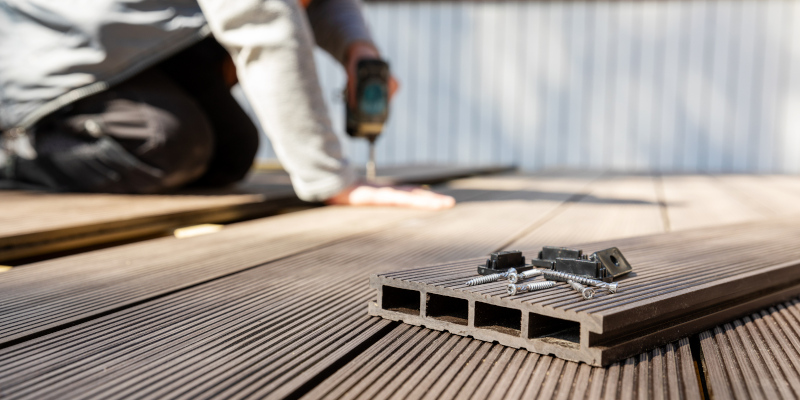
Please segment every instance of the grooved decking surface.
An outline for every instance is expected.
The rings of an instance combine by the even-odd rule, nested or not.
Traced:
[[[493,399],[568,398],[582,399],[625,398],[669,398],[700,399],[700,391],[688,339],[684,339],[625,360],[605,368],[596,367],[517,349],[417,327],[402,325],[371,348],[306,395],[307,399],[320,398],[330,399],[343,398],[363,399],[382,398],[402,399],[407,398],[456,398]]]
[[[589,253],[613,246],[620,248],[635,270],[619,280],[620,291],[614,294],[599,290],[595,298],[586,301],[563,282],[554,288],[515,295],[507,295],[507,280],[466,287],[466,281],[477,276],[476,268],[485,258],[374,275],[370,284],[377,292],[378,300],[370,306],[370,314],[457,333],[545,354],[554,354],[565,359],[603,365],[679,338],[730,318],[731,312],[727,310],[741,303],[758,303],[732,313],[738,315],[800,294],[800,248],[794,245],[800,241],[800,217],[722,227],[705,228],[690,231],[646,236],[575,246]],[[432,294],[451,299],[464,299],[463,311],[469,309],[470,317],[461,324],[426,315],[425,301],[421,301],[416,314],[411,315],[408,310],[395,311],[387,303],[387,287],[405,289],[417,297]],[[492,304],[504,310],[517,310],[517,331],[500,331],[479,327],[477,322],[481,317],[492,318],[501,309],[479,310],[480,304]],[[554,327],[552,332],[538,332],[529,338],[528,326],[547,329],[541,317],[552,317],[581,324],[572,335],[580,338],[579,342],[561,340]],[[533,258],[539,249],[522,252]],[[526,282],[546,281],[542,276]]]
[[[303,202],[296,198],[287,173],[279,171],[254,171],[241,183],[234,187],[219,189],[185,189],[170,195],[121,195],[0,190],[0,262],[99,244],[163,233],[179,227],[203,223],[226,222],[267,215],[288,207],[303,206]],[[467,176],[505,171],[512,168],[502,166],[464,167],[440,165],[436,166],[403,166],[378,168],[378,182],[396,184],[437,182]]]
[[[454,181],[440,188],[461,201],[455,209],[441,213],[384,208],[350,209],[327,207],[232,225],[212,235],[184,239],[164,238],[22,266],[0,274],[0,395],[4,398],[292,398],[296,397],[551,398],[643,398],[699,398],[703,390],[699,375],[711,390],[716,381],[696,373],[695,364],[704,372],[712,369],[702,363],[699,336],[679,340],[602,369],[436,331],[401,325],[366,315],[367,303],[375,297],[366,280],[370,274],[482,256],[501,248],[529,249],[556,243],[582,243],[793,215],[800,198],[800,179],[792,177],[690,176],[619,176],[608,174],[554,174],[478,177]],[[693,185],[720,197],[691,196]]]
[[[753,314],[716,327],[699,335],[703,353],[703,367],[708,378],[709,389],[717,398],[797,398],[800,393],[800,326],[800,302],[796,299],[789,302],[777,304]]]

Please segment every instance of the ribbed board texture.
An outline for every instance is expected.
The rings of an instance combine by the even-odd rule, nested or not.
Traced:
[[[309,393],[305,398],[390,399],[416,398],[423,399],[605,399],[669,398],[700,399],[700,390],[688,340],[679,341],[604,368],[595,367],[494,344],[411,326],[400,326]]]
[[[713,398],[724,399],[730,398],[743,399],[795,399],[800,397],[800,328],[800,300],[795,300],[774,306],[749,316],[714,328],[699,335],[703,356],[703,366],[708,384],[709,391]]]
[[[800,240],[800,218],[791,218],[764,222],[757,222],[719,228],[709,228],[678,233],[656,235],[610,241],[587,245],[584,249],[587,253],[612,246],[618,246],[635,269],[631,276],[619,279],[621,290],[614,295],[601,290],[593,300],[586,301],[565,285],[558,289],[551,289],[511,296],[506,293],[508,282],[502,281],[470,287],[465,285],[466,281],[476,276],[476,267],[483,259],[383,274],[379,276],[506,299],[511,302],[533,303],[564,312],[574,312],[589,318],[595,315],[605,317],[617,314],[630,314],[626,322],[632,326],[643,320],[633,309],[683,295],[684,291],[736,276],[742,276],[776,265],[800,260],[800,247],[792,245]],[[537,249],[528,249],[527,256],[534,256]]]
[[[684,218],[684,227],[706,224],[699,212],[695,218],[690,212],[709,199],[687,196],[683,200],[664,203],[654,187],[659,179],[567,175],[477,178],[453,182],[447,189],[462,201],[454,211],[438,213],[385,209],[350,210],[326,208],[234,225],[212,235],[179,240],[168,238],[29,265],[0,274],[1,305],[0,322],[5,337],[15,329],[29,340],[0,346],[0,396],[7,398],[53,399],[74,398],[278,398],[304,393],[318,385],[356,394],[340,384],[339,368],[361,368],[360,362],[374,362],[404,329],[366,315],[366,304],[374,295],[365,278],[372,273],[485,255],[523,240],[528,249],[562,240],[577,244],[602,239],[596,230],[570,229],[582,212],[581,198],[596,208],[595,218],[612,212],[628,222],[612,233],[621,238],[627,230],[656,233],[665,229],[663,214]],[[682,390],[690,398],[689,350],[684,342],[606,369],[591,368],[438,332],[416,330],[428,342],[411,347],[426,352],[401,371],[402,359],[376,384],[364,381],[371,393],[401,393],[416,385],[442,393],[453,393],[458,386],[436,381],[438,372],[476,387],[476,393],[499,396],[503,389],[473,372],[485,372],[514,385],[504,395],[548,398],[550,389],[563,398],[584,396],[598,398],[638,398],[647,391],[655,398],[679,398]],[[767,216],[756,204],[774,201],[758,198],[758,185],[780,190],[784,199],[800,199],[800,179],[773,177],[757,181],[752,200],[744,201],[741,193],[729,192],[729,210],[756,220]],[[681,179],[663,178],[664,193],[680,192]],[[720,188],[728,177],[710,179],[709,187]],[[633,188],[601,188],[616,185],[649,186],[652,191]],[[539,229],[547,223],[564,230]],[[399,389],[382,389],[382,382]],[[626,208],[639,217],[626,217]],[[788,213],[787,208],[775,208],[775,212]],[[476,361],[494,357],[494,363]],[[544,391],[537,382],[548,382]]]
[[[516,189],[488,192],[466,184],[458,193],[465,202],[450,213],[401,212],[406,221],[398,225],[379,215],[386,209],[346,210],[362,214],[358,221],[377,221],[393,228],[338,241],[335,245],[315,249],[238,273],[0,350],[0,385],[8,397],[53,398],[89,398],[97,396],[128,397],[135,393],[153,398],[286,396],[381,329],[387,322],[365,316],[366,303],[373,294],[366,283],[368,273],[410,265],[443,261],[466,255],[484,255],[531,224],[518,215],[546,215],[570,196],[569,192],[555,199],[538,202],[516,201],[530,189],[566,190],[584,187],[589,180],[568,178],[512,179],[506,185]],[[190,276],[200,271],[197,267],[208,262],[213,273],[224,260],[232,269],[255,265],[256,260],[274,260],[274,249],[254,247],[259,239],[264,246],[278,239],[266,240],[268,220],[249,223],[235,238],[214,235],[184,240],[210,252],[187,264],[186,251],[178,251],[172,241],[154,242],[70,258],[71,265],[81,265],[83,260],[116,258],[122,250],[141,255],[142,268],[117,267],[127,272],[120,279],[173,270],[172,275],[127,283],[144,291],[152,284],[182,285],[181,268]],[[480,234],[456,242],[450,241],[473,226],[484,226]],[[84,299],[64,306],[79,308],[75,312],[88,313],[93,301]],[[319,221],[324,213],[343,212],[329,209],[307,214],[308,221]],[[177,253],[174,260],[158,260],[156,249]],[[73,286],[73,291],[84,291],[90,299],[99,293],[95,288]],[[51,269],[64,262],[25,267],[31,271]],[[485,207],[488,200],[505,202],[503,207]],[[32,319],[39,312],[29,308],[21,313]],[[337,229],[357,223],[338,220]],[[122,282],[112,283],[110,289],[126,287]],[[26,361],[37,358],[34,368]],[[298,223],[291,214],[284,217]],[[105,367],[99,374],[98,365]]]

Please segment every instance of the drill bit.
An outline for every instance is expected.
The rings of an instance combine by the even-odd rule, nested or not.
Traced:
[[[375,154],[375,141],[376,137],[372,136],[368,138],[369,146],[369,157],[366,166],[366,179],[368,183],[374,183],[376,177]]]

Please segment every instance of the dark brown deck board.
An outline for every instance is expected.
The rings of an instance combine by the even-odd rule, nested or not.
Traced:
[[[451,259],[458,254],[485,254],[530,222],[518,215],[536,214],[557,207],[559,201],[521,202],[519,191],[481,192],[473,190],[461,194],[473,199],[450,212],[421,214],[393,227],[341,241],[337,244],[282,259],[187,290],[179,291],[152,302],[147,302],[0,350],[0,359],[9,360],[41,353],[41,361],[34,370],[16,364],[15,379],[3,383],[6,393],[38,393],[42,390],[72,397],[94,394],[61,378],[57,381],[31,379],[31,373],[40,376],[43,370],[60,367],[55,360],[69,358],[75,345],[73,338],[81,338],[80,347],[95,346],[97,353],[84,354],[64,365],[78,381],[90,379],[94,384],[91,390],[141,391],[147,388],[162,397],[172,396],[190,386],[202,394],[237,393],[236,396],[287,395],[337,360],[336,355],[369,339],[383,321],[368,318],[363,311],[371,293],[364,280],[370,271],[394,268],[402,262],[423,263]],[[132,331],[127,339],[116,337],[117,342],[135,341],[142,344],[126,348],[123,356],[109,344],[108,326],[126,326],[123,332]],[[252,343],[245,349],[222,347],[223,337],[241,337]],[[446,238],[461,234],[472,226],[482,226],[480,234],[455,243]],[[229,259],[242,260],[237,252],[251,245],[227,240]],[[274,328],[282,332],[253,334],[261,324],[275,325],[276,319],[286,322]],[[363,332],[342,342],[338,339],[353,326],[363,326]],[[91,375],[92,367],[98,363],[111,366],[104,376]],[[533,179],[527,185],[545,189],[551,179]],[[253,239],[265,239],[256,227],[267,222],[251,222]],[[281,299],[254,299],[276,290]],[[44,263],[49,268],[64,267],[63,260]],[[233,312],[218,329],[211,331],[222,316]],[[183,241],[207,238],[202,247],[213,242],[216,234]],[[510,199],[504,207],[497,207],[492,199]],[[71,265],[80,265],[84,255],[70,258]],[[243,317],[241,307],[253,310],[251,319]],[[223,294],[234,297],[222,303],[216,299]],[[329,321],[323,309],[336,310]],[[263,322],[253,319],[258,313],[254,310],[262,310]],[[175,266],[185,265],[187,260],[174,259]],[[164,370],[153,370],[152,363],[163,365]],[[141,316],[156,314],[164,316],[145,319]],[[187,307],[182,311],[168,311],[175,307]],[[173,335],[178,332],[182,335],[178,341]],[[173,245],[157,244],[174,250]],[[113,255],[121,249],[108,249]],[[261,250],[261,258],[270,253]],[[266,365],[282,366],[275,370]],[[389,210],[393,214],[405,211]],[[296,218],[297,213],[285,217]]]
[[[797,338],[800,333],[800,300],[795,299],[714,328],[699,335],[701,345],[703,352],[703,366],[710,393],[715,398],[797,398],[800,394],[800,342]]]
[[[572,399],[631,398],[676,398],[699,399],[699,388],[688,340],[682,340],[604,368],[590,366],[466,338],[460,338],[445,332],[436,332],[417,327],[401,325],[305,396],[309,399],[320,398],[330,399],[339,398],[365,399],[376,398],[453,398],[476,399],[568,398]]]
[[[378,290],[378,301],[370,305],[370,314],[491,341],[496,340],[505,345],[523,347],[535,352],[553,353],[567,359],[601,365],[634,355],[645,349],[673,340],[730,318],[800,294],[800,250],[792,245],[800,238],[800,218],[783,219],[609,241],[583,247],[589,252],[617,245],[636,268],[632,276],[621,279],[622,290],[615,294],[600,292],[593,300],[585,301],[563,283],[553,289],[512,296],[506,294],[507,281],[468,287],[464,283],[476,274],[475,268],[484,259],[476,259],[427,267],[422,270],[392,272],[373,276],[371,286]],[[527,338],[527,321],[523,314],[520,331],[499,333],[477,326],[477,319],[494,312],[478,309],[480,304],[491,304],[535,316],[547,316],[580,323],[580,345],[562,345],[551,340]],[[424,298],[430,294],[469,301],[469,324],[461,325],[427,316],[424,303],[416,315],[394,311],[381,300],[387,286],[410,290]],[[532,257],[538,248],[526,253]]]
[[[282,209],[305,205],[294,195],[288,175],[283,171],[255,171],[242,183],[233,188],[215,189],[189,189],[166,195],[129,195],[39,192],[33,191],[0,191],[0,202],[3,206],[0,216],[0,261],[6,261],[89,246],[156,235],[184,226],[202,223],[219,223],[269,215]],[[467,176],[505,172],[513,168],[499,166],[471,167],[421,165],[379,168],[379,182],[389,184],[434,183]]]
[[[707,178],[671,177],[666,183],[668,194],[667,204],[670,222],[678,221],[676,225],[677,230],[760,219],[764,216],[755,212],[751,207],[736,200],[721,196],[722,191],[710,192],[698,192],[696,197],[689,194],[707,187]],[[677,375],[682,371],[675,368],[676,355],[673,347],[669,346],[665,349],[657,349],[646,359],[650,360],[650,374],[652,379],[649,397],[639,393],[635,398],[671,399],[676,398],[699,398],[699,389],[695,379],[679,380]],[[465,361],[454,361],[451,348],[445,348],[429,357],[429,361],[405,382],[402,387],[392,398],[407,398],[409,393],[419,398],[447,368],[458,369]],[[530,381],[533,388],[542,382],[532,377],[536,361],[541,357],[547,360],[553,359],[518,349],[515,354],[524,360],[519,365],[512,361],[505,370],[502,382],[511,381],[509,386],[496,385],[491,398],[520,398]],[[578,375],[571,398],[604,398],[613,399],[618,398],[619,364],[604,368],[599,368],[580,365],[584,371],[590,370],[591,381],[583,385],[586,373]],[[308,398],[314,398],[333,387],[340,391],[347,387],[346,383],[339,384],[343,376],[352,376],[352,369],[365,362],[381,359],[373,353],[382,350],[378,342],[368,352],[347,365],[348,369],[334,375],[309,394]],[[552,233],[537,228],[538,239],[532,235],[525,242],[536,246],[553,243],[548,240]],[[800,179],[781,177],[787,186],[794,185],[800,194]],[[441,333],[448,342],[470,341],[447,333]],[[684,357],[684,371],[690,371],[695,367]],[[688,392],[679,385],[679,381],[688,383]],[[392,342],[393,332],[386,342]],[[674,192],[680,193],[682,197],[675,197]],[[727,205],[719,208],[720,202]],[[461,354],[462,348],[456,350]],[[696,179],[702,179],[695,184]]]
[[[318,248],[273,260],[268,245],[252,252],[250,261],[241,263],[253,268],[183,290],[176,290],[158,299],[125,306],[109,314],[99,316],[87,308],[87,320],[0,350],[0,383],[7,398],[57,398],[146,396],[170,398],[195,394],[199,397],[228,394],[232,397],[257,396],[280,398],[303,390],[346,356],[374,338],[387,323],[364,316],[364,305],[373,295],[366,285],[366,275],[412,263],[425,264],[481,255],[533,232],[538,221],[554,218],[554,210],[588,181],[536,176],[527,183],[515,177],[476,178],[453,182],[450,190],[464,201],[451,212],[416,216]],[[554,358],[492,345],[440,332],[423,330],[431,340],[414,355],[403,355],[375,388],[367,382],[359,383],[380,399],[393,392],[393,398],[431,398],[442,393],[465,394],[447,386],[454,379],[475,390],[472,398],[488,393],[490,398],[548,397],[539,388],[549,379],[560,379],[554,386],[558,397],[617,398],[627,391],[622,382],[634,384],[634,398],[642,398],[643,379],[653,380],[648,386],[652,398],[698,398],[699,392],[693,372],[688,345],[669,345],[643,358],[637,355],[626,371],[622,363],[604,369],[553,363]],[[368,361],[382,367],[380,359],[366,356],[384,350],[377,342],[320,384],[319,388],[332,386]],[[231,240],[228,248],[209,239],[198,243],[208,244],[209,256],[227,262],[238,258],[239,247]],[[474,367],[471,373],[458,374],[478,354],[511,361]],[[81,265],[86,256],[50,261],[48,274]],[[165,268],[194,262],[175,258],[161,265],[138,250],[133,254],[153,267]],[[93,261],[125,273],[132,272],[123,264],[113,264],[108,252],[105,259]],[[476,371],[498,377],[496,386],[488,384]],[[254,227],[262,221],[252,223],[255,242],[266,233]],[[547,231],[539,237],[537,244],[549,244]],[[46,291],[44,285],[60,286],[55,278],[36,290]],[[572,383],[561,379],[562,373],[574,374]],[[383,338],[394,340],[399,326]],[[63,271],[62,280],[81,271]],[[482,235],[465,235],[480,226]],[[350,392],[350,384],[335,390]],[[298,285],[308,291],[299,294]],[[606,211],[619,205],[607,205]]]
[[[239,224],[233,229],[225,229],[215,234],[181,240],[170,237],[82,254],[19,267],[3,274],[0,286],[0,343],[12,341],[154,297],[295,254],[321,247],[348,237],[376,230],[405,219],[422,216],[431,212],[374,208],[324,208]],[[317,221],[328,217],[330,224],[321,226]]]

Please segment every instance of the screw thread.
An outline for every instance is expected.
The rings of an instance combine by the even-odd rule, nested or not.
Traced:
[[[554,278],[566,281],[571,280],[582,284],[601,288],[607,290],[612,293],[616,293],[618,284],[614,283],[610,284],[602,281],[588,278],[568,273],[552,270],[543,270],[543,275],[549,278]]]
[[[568,280],[567,282],[571,287],[577,291],[581,291],[581,290],[586,287],[577,282],[573,280]]]
[[[507,271],[502,273],[497,273],[484,276],[472,279],[465,283],[468,286],[473,286],[497,281],[507,277],[511,274],[516,273],[516,269],[511,268]]]
[[[520,273],[512,273],[508,275],[508,281],[511,283],[516,283],[535,276],[542,275],[542,270],[533,268],[535,269],[528,270]]]
[[[507,292],[512,295],[525,292],[540,290],[554,287],[557,283],[553,281],[545,281],[543,282],[538,282],[530,283],[522,285],[509,284],[507,287]]]
[[[572,280],[568,280],[567,283],[575,290],[581,294],[584,299],[590,299],[594,297],[595,293],[593,289],[586,287],[579,283]]]
[[[468,286],[473,286],[492,282],[497,281],[499,277],[500,278],[502,274],[492,274],[488,275],[477,278],[472,279],[466,282],[467,287]]]

